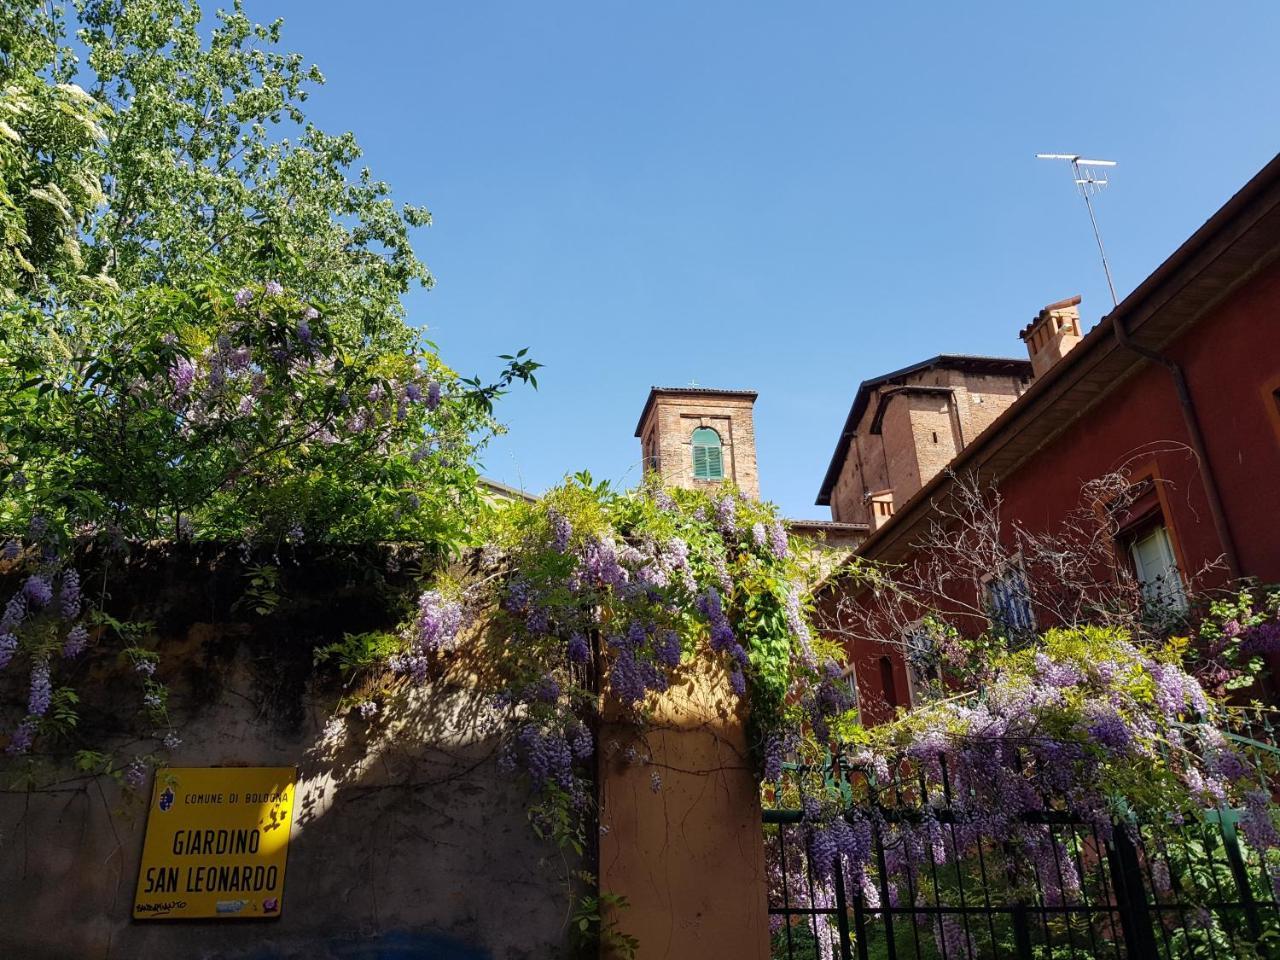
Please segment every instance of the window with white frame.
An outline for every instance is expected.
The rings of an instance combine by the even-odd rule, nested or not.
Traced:
[[[847,667],[844,673],[844,678],[847,684],[848,690],[852,700],[853,707],[857,710],[860,724],[862,722],[861,699],[858,687],[856,668],[854,664],[850,663]]]
[[[908,703],[913,705],[917,703],[922,691],[926,690],[930,683],[938,679],[937,654],[933,636],[922,622],[909,629],[905,636],[906,668]]]
[[[1143,600],[1148,607],[1174,612],[1186,611],[1187,603],[1184,585],[1177,564],[1168,530],[1163,523],[1155,523],[1144,528],[1129,539],[1128,549]]]

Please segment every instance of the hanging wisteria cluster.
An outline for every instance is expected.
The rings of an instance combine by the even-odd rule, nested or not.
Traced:
[[[1137,822],[1177,828],[1206,809],[1243,808],[1240,829],[1252,849],[1275,865],[1280,849],[1269,785],[1272,774],[1233,745],[1221,730],[1227,719],[1222,708],[1184,667],[1185,640],[1154,651],[1138,648],[1121,631],[1085,628],[1048,632],[1033,647],[997,657],[982,667],[982,692],[928,702],[884,725],[865,732],[824,768],[797,774],[779,784],[777,799],[803,808],[805,849],[785,865],[772,849],[771,877],[780,901],[785,868],[790,896],[831,897],[833,870],[842,869],[847,892],[861,892],[867,907],[908,903],[937,881],[939,869],[975,859],[986,844],[1030,866],[1024,878],[1037,877],[1040,898],[1050,907],[1078,900],[1082,880],[1075,859],[1046,822],[1046,815],[1065,815],[1105,842],[1116,829],[1132,830]],[[943,917],[934,931],[947,955],[968,956],[964,929]],[[1156,858],[1149,866],[1158,889],[1169,864]],[[883,870],[873,857],[872,828],[883,845]],[[806,866],[818,884],[813,895],[807,894]],[[1254,634],[1239,631],[1243,643]]]
[[[64,549],[49,524],[37,516],[30,525],[26,537],[8,540],[0,550],[0,574],[18,585],[5,604],[0,620],[0,671],[12,672],[25,665],[27,672],[25,707],[8,733],[7,755],[27,755],[41,732],[73,724],[76,696],[69,686],[55,686],[55,671],[65,664],[69,667],[88,650],[92,637],[102,632],[96,628],[91,632],[88,618],[92,611],[83,594],[81,576],[68,558],[73,551]],[[147,651],[131,647],[124,650],[136,679],[137,709],[148,718],[156,739],[169,751],[181,743],[166,717],[166,690],[154,677],[157,659]],[[135,757],[131,764],[145,771],[145,764]]]
[[[426,677],[431,662],[476,655],[476,646],[458,639],[473,624],[489,676],[497,676],[494,703],[513,719],[500,759],[504,767],[526,772],[543,803],[581,813],[588,802],[586,761],[593,755],[598,683],[603,683],[612,709],[643,723],[652,696],[665,692],[697,658],[722,674],[725,691],[749,705],[755,749],[764,768],[776,768],[808,723],[821,728],[852,705],[832,644],[811,635],[805,608],[806,559],[792,552],[785,527],[772,508],[725,488],[706,493],[648,487],[624,494],[582,476],[549,493],[536,504],[511,504],[496,517],[479,575],[471,581],[423,593],[407,647],[390,660],[391,671],[415,681]],[[661,790],[661,776],[651,776],[653,789]]]
[[[243,287],[232,296],[235,308],[204,348],[193,355],[179,349],[176,335],[165,336],[164,343],[176,349],[167,369],[170,408],[176,415],[180,435],[191,438],[196,432],[257,415],[273,384],[318,375],[343,387],[343,378],[334,376],[340,363],[328,325],[315,306],[298,307],[287,300],[282,284],[270,279],[259,287]],[[375,448],[385,456],[392,433],[388,426],[408,419],[411,405],[423,404],[433,412],[440,402],[440,384],[427,373],[411,366],[405,381],[394,376],[374,379],[362,392],[340,389],[327,406],[315,404],[310,421],[298,422],[299,410],[282,411],[277,406],[274,426],[279,429],[305,429],[316,444],[332,445],[359,434],[372,433]]]
[[[28,680],[25,713],[9,733],[8,754],[24,754],[30,750],[41,722],[49,712],[54,700],[52,665],[55,659],[74,659],[82,653],[88,643],[88,631],[81,619],[82,607],[81,580],[77,570],[64,564],[44,522],[38,520],[31,524],[26,539],[10,539],[0,550],[0,567],[10,573],[10,579],[19,584],[5,604],[0,620],[0,671],[9,668],[21,648],[27,653]]]

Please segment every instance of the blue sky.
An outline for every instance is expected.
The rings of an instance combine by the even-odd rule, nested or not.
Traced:
[[[1079,4],[1013,3],[923,4],[693,2],[318,2],[248,0],[255,18],[285,17],[284,44],[319,65],[329,81],[308,104],[311,117],[329,131],[354,129],[376,174],[436,216],[417,244],[439,283],[409,300],[412,321],[427,325],[446,358],[466,374],[496,370],[495,355],[526,346],[545,365],[539,391],[515,391],[498,409],[511,431],[484,454],[488,475],[538,492],[579,468],[628,484],[638,480],[639,446],[632,433],[650,384],[757,388],[756,423],[762,494],[794,517],[827,517],[812,503],[858,382],[940,352],[1024,355],[1015,332],[1045,303],[1080,292],[1090,326],[1110,306],[1085,212],[1062,166],[1032,159],[1037,151],[1077,152],[1120,160],[1098,210],[1120,295],[1132,289],[1280,148],[1274,92],[1280,89],[1280,6],[1270,2]]]

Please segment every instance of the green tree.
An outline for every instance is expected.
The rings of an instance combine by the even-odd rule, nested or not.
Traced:
[[[37,515],[60,531],[110,531],[112,536],[297,537],[346,541],[393,538],[453,545],[467,539],[468,517],[478,505],[474,452],[495,429],[491,403],[515,380],[532,381],[537,364],[518,354],[491,384],[459,378],[406,320],[401,298],[411,285],[432,282],[410,245],[410,230],[430,222],[424,209],[394,203],[389,187],[356,165],[361,152],[352,134],[328,135],[308,122],[302,108],[320,72],[279,47],[281,23],[254,25],[238,3],[209,26],[190,0],[83,0],[71,16],[83,62],[64,44],[68,22],[62,8],[19,0],[4,4],[3,78],[7,95],[0,118],[3,313],[0,320],[0,474],[8,480],[0,500],[0,523],[16,531]]]
[[[58,19],[34,2],[15,0],[0,5],[0,304],[11,303],[20,296],[39,297],[52,281],[70,282],[85,271],[80,232],[90,214],[103,203],[102,177],[105,110],[78,86],[68,81],[65,69],[58,69],[60,27]]]

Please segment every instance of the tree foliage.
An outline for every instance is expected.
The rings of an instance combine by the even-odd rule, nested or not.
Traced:
[[[412,285],[432,282],[410,243],[412,230],[430,223],[425,209],[395,202],[389,186],[358,165],[361,151],[352,134],[329,135],[308,121],[302,107],[322,76],[299,56],[280,49],[281,23],[254,25],[239,4],[207,21],[192,0],[81,0],[71,11],[31,0],[10,0],[0,12],[0,507],[3,572],[21,580],[0,626],[0,659],[27,667],[31,683],[14,741],[24,749],[50,726],[47,686],[57,692],[61,666],[98,642],[116,653],[124,642],[85,608],[78,591],[85,556],[109,567],[132,540],[204,538],[273,547],[283,542],[363,543],[395,539],[447,554],[475,541],[475,516],[486,508],[477,485],[476,453],[496,430],[493,403],[515,382],[533,382],[538,365],[522,351],[507,356],[493,381],[460,377],[405,315],[402,298]],[[158,691],[148,690],[145,722],[165,734]],[[75,596],[63,608],[46,590]]]

